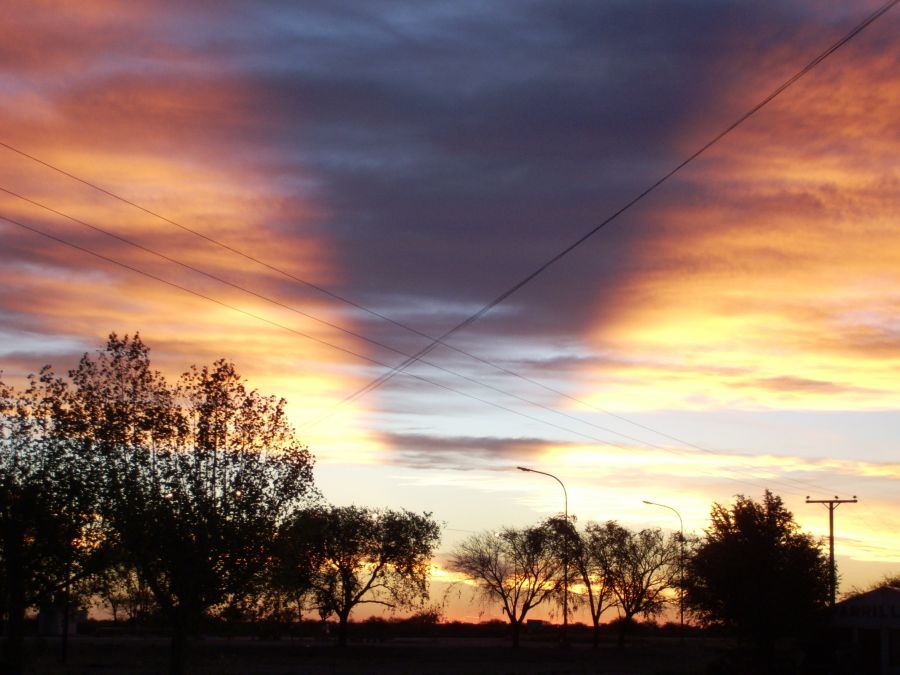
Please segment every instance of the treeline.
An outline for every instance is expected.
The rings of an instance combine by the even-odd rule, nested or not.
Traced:
[[[786,638],[802,641],[821,637],[827,627],[832,575],[821,541],[801,532],[781,499],[767,490],[760,501],[739,495],[731,505],[713,504],[708,527],[701,536],[666,535],[659,529],[631,530],[615,522],[591,523],[579,530],[573,517],[558,516],[524,529],[507,528],[472,535],[457,547],[450,560],[450,567],[476,584],[486,602],[499,605],[511,628],[513,645],[517,646],[531,609],[548,602],[564,613],[584,609],[592,619],[594,647],[599,643],[601,615],[614,608],[620,646],[638,617],[653,621],[667,609],[681,609],[696,628],[714,628],[740,638],[761,660],[761,667],[771,667],[776,641]]]
[[[345,641],[347,620],[353,608],[365,602],[394,607],[410,606],[427,595],[427,573],[441,530],[430,514],[327,505],[314,487],[312,454],[298,440],[285,415],[285,401],[248,390],[232,364],[221,360],[209,366],[193,367],[172,384],[151,367],[148,349],[139,338],[110,336],[104,351],[84,357],[65,378],[46,367],[20,391],[0,381],[0,612],[5,618],[3,660],[6,673],[24,672],[24,620],[27,609],[56,604],[71,609],[99,596],[107,600],[112,610],[135,616],[150,612],[163,616],[172,633],[171,673],[182,672],[187,638],[204,617],[256,619],[299,616],[302,608],[315,608],[323,618],[336,614]]]
[[[187,638],[203,621],[272,623],[300,622],[307,611],[338,619],[338,643],[345,644],[350,613],[361,604],[420,609],[428,593],[428,573],[441,530],[429,513],[327,505],[314,486],[312,454],[298,440],[286,417],[285,401],[249,390],[230,362],[191,368],[173,383],[151,368],[148,349],[139,338],[111,336],[104,350],[86,356],[64,377],[46,367],[20,391],[0,381],[0,613],[5,619],[4,661],[6,672],[23,673],[24,618],[28,609],[50,604],[73,609],[100,597],[115,616],[162,618],[172,634],[171,673],[182,672]],[[766,491],[761,502],[739,496],[732,505],[713,504],[710,527],[700,536],[685,540],[657,529],[631,530],[613,521],[578,527],[574,518],[553,517],[534,526],[474,534],[456,546],[448,564],[502,609],[517,645],[531,609],[550,602],[564,612],[583,611],[590,615],[596,645],[602,616],[614,608],[621,639],[637,617],[652,619],[683,600],[693,624],[728,628],[767,651],[779,637],[794,636],[817,623],[830,595],[830,570],[820,542],[801,532],[779,498]]]
[[[601,615],[614,608],[620,645],[637,617],[651,620],[680,605],[695,626],[721,628],[744,639],[765,659],[770,659],[777,639],[810,637],[825,625],[831,579],[829,562],[820,541],[801,531],[780,498],[767,491],[759,502],[739,495],[731,505],[713,504],[710,525],[702,535],[683,538],[680,533],[666,535],[659,529],[631,530],[613,521],[577,527],[575,519],[558,516],[524,529],[507,528],[472,535],[456,547],[449,566],[478,586],[485,601],[499,606],[511,626],[513,645],[517,645],[530,611],[545,602],[563,611],[586,610],[592,620],[594,647],[599,643]]]
[[[667,591],[675,587],[679,569],[680,541],[674,536],[665,536],[660,530],[650,529],[634,532],[612,521],[605,524],[589,523],[584,531],[577,530],[572,519],[550,518],[536,526],[520,529],[509,528],[473,535],[460,544],[451,556],[450,567],[476,584],[487,602],[498,603],[511,626],[513,646],[518,646],[521,632],[531,610],[548,601],[570,612],[579,607],[587,608],[593,624],[594,646],[598,645],[601,614],[615,606],[618,610],[621,641],[627,627],[637,615],[652,617],[659,615],[668,603]]]

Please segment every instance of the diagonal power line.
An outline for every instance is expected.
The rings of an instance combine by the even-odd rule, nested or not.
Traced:
[[[299,315],[383,349],[407,358],[411,355],[383,342],[314,315],[264,294],[161,252],[155,249],[106,229],[72,216],[65,212],[1,186],[0,191],[56,215],[172,264],[249,295],[255,298]],[[518,400],[546,411],[618,436],[627,440],[659,449],[662,447],[589,421],[469,376],[420,357],[420,362],[437,370]],[[356,352],[350,351],[318,338],[320,343],[360,358],[368,358]],[[43,232],[0,215],[2,219],[46,237]],[[121,265],[132,271],[144,274],[144,272],[127,265]],[[317,340],[306,333],[298,333],[301,337]],[[148,273],[144,275],[158,281],[165,281]],[[70,246],[76,246],[61,239],[54,240]],[[96,255],[93,251],[84,247],[79,250]],[[389,365],[373,360],[376,364],[391,369]],[[110,262],[121,264],[110,258],[102,258]],[[192,292],[177,285],[180,290]]]
[[[389,364],[374,358],[319,338],[276,321],[169,280],[165,278],[63,238],[0,213],[0,221],[4,221],[40,236],[71,248],[203,300],[310,340],[381,367],[392,368]],[[600,438],[557,424],[473,395],[420,375],[408,372],[403,372],[408,377],[527,419],[597,442],[624,447]],[[631,439],[642,443],[641,439]],[[661,445],[660,449],[667,450]]]
[[[304,311],[171,256],[111,231],[75,217],[65,212],[1,186],[0,191],[34,206],[177,266],[244,293],[384,349],[406,357],[410,355],[379,341]],[[551,413],[644,446],[675,454],[685,454],[675,449],[632,436],[579,417],[450,369],[422,358],[420,362],[440,371],[513,398]],[[0,215],[1,219],[74,248],[199,297],[220,304],[217,300],[191,290],[152,274],[97,253],[91,249],[76,245]],[[607,414],[627,421],[634,425],[667,437],[682,444],[711,455],[723,454],[682,440],[612,413]],[[356,357],[366,359],[362,354],[340,347],[332,343],[289,328],[279,323],[272,324],[301,336]],[[826,489],[808,481],[786,478],[777,481],[807,488]],[[597,437],[584,435],[570,428],[559,425],[552,425],[558,429],[562,429],[589,439],[599,441]],[[255,314],[246,312],[226,303],[226,307],[262,321],[268,321]],[[539,382],[509,371],[519,377],[553,391]],[[391,368],[386,364],[369,358],[376,365]],[[449,387],[452,392],[465,396],[470,395]],[[749,469],[754,467],[744,462],[736,462]],[[528,415],[528,420],[545,421]],[[425,378],[419,378],[430,384],[437,384]],[[500,406],[505,411],[516,412],[504,406]],[[481,402],[479,397],[469,397]],[[580,401],[576,398],[568,396],[571,400]],[[504,371],[501,366],[494,366]]]
[[[471,315],[441,335],[415,355],[346,397],[335,406],[335,410],[341,406],[354,400],[381,386],[456,333],[475,323],[495,307],[541,275],[548,269],[587,241],[604,228],[640,202],[762,109],[781,94],[897,4],[900,0],[891,0],[864,19],[841,38],[827,48],[742,115],[641,192],[590,230],[540,265]]]
[[[651,193],[766,105],[889,10],[900,0],[892,0],[871,14],[840,39],[825,50],[751,109],[622,207],[472,315],[439,337],[435,338],[263,261],[221,241],[181,224],[85,179],[1,141],[0,146],[75,180],[104,194],[306,286],[404,329],[426,338],[432,342],[428,345],[336,405],[333,412],[309,422],[302,426],[310,426],[328,417],[342,405],[379,387],[441,345],[557,394],[644,429],[705,452],[711,451],[611,412],[596,407],[568,394],[444,342],[448,337],[474,323],[496,306],[526,285]],[[354,333],[358,337],[398,353],[402,352]],[[589,422],[561,413],[585,424]],[[427,361],[422,362],[446,370]],[[623,434],[612,431],[621,436],[635,440]],[[215,277],[211,278],[234,285]],[[611,432],[597,425],[592,426]]]
[[[199,275],[354,337],[391,352],[410,358],[409,354],[382,342],[319,317],[175,258],[131,239],[73,216],[63,211],[1,186],[0,191],[29,204]],[[644,446],[671,453],[681,454],[677,450],[609,428],[458,372],[420,357],[420,362],[440,371],[513,398],[551,413]],[[617,414],[598,408],[578,398],[557,390],[533,379],[476,356],[471,357],[477,360],[534,385],[681,444],[710,455],[720,455],[722,451],[715,451],[665,433]],[[0,215],[0,218],[36,233],[118,265],[206,300],[222,304],[216,300],[90,250],[71,243]],[[358,358],[369,358],[358,353],[276,323],[274,325]],[[786,478],[778,481],[808,488],[825,489],[808,481]],[[259,316],[226,304],[231,309],[262,321],[269,321]],[[568,428],[570,432],[592,440],[601,441],[593,436],[586,436]],[[367,359],[376,364],[391,369],[389,365],[373,359]],[[451,388],[449,390],[465,396],[469,395]],[[754,467],[744,462],[738,462],[749,469]],[[418,378],[428,383],[435,384],[430,379]],[[529,420],[544,421],[528,415]],[[331,415],[330,411],[325,413],[323,419]],[[555,424],[557,429],[568,429]],[[501,405],[502,410],[513,411]],[[309,421],[303,426],[312,426]],[[479,401],[479,397],[469,397]]]
[[[180,291],[243,315],[324,345],[382,367],[390,368],[389,365],[371,357],[334,344],[237,306],[192,289],[130,264],[111,257],[0,213],[0,220],[4,221],[45,238]],[[551,422],[479,397],[411,372],[402,372],[402,375],[431,385],[526,419],[578,436],[584,439],[625,449],[629,448],[571,428]],[[717,474],[701,469],[695,469],[698,473],[764,489],[769,485],[745,478]],[[603,429],[673,455],[686,456],[685,452],[635,439],[615,431]],[[788,483],[789,479],[780,480],[774,482]],[[61,212],[53,211],[65,217],[71,218]],[[565,412],[553,411],[569,417]],[[803,493],[791,492],[798,496]]]
[[[446,343],[446,339],[476,322],[492,309],[539,276],[554,264],[580,246],[606,226],[637,204],[747,120],[895,6],[900,0],[889,0],[814,58],[755,105],[668,172],[616,211],[473,314],[438,337],[431,336],[249,254],[222,241],[180,223],[127,198],[2,141],[0,146],[182,230],[190,233],[243,258],[394,325],[428,339],[430,343],[401,363],[336,404],[335,409],[379,387],[436,348],[441,345],[557,394],[678,442],[684,441],[605,410],[591,406],[583,401]],[[307,423],[308,426],[323,420],[318,419]]]

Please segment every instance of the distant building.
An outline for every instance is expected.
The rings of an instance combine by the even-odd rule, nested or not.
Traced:
[[[62,636],[65,626],[65,612],[63,608],[56,605],[48,604],[42,604],[39,609],[38,620],[38,634],[42,636]],[[82,609],[72,608],[69,613],[68,622],[68,634],[73,635],[77,634],[77,625],[87,620],[87,611]]]
[[[836,604],[834,610],[833,625],[844,636],[846,644],[851,647],[855,670],[860,675],[900,675],[900,588],[886,587],[858,595]]]

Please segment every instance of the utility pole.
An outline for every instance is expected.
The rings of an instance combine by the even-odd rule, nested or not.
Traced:
[[[809,496],[806,497],[806,503],[811,504],[816,503],[825,505],[829,512],[829,531],[830,553],[830,575],[831,597],[831,606],[835,606],[836,596],[836,569],[834,549],[834,511],[840,504],[847,503],[858,503],[857,497],[854,495],[852,499],[841,499],[836,496],[832,499],[811,500]]]

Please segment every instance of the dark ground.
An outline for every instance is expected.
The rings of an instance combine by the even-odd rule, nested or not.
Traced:
[[[200,675],[305,675],[395,674],[438,675],[461,673],[514,675],[602,673],[612,675],[682,675],[708,672],[708,664],[720,656],[723,645],[714,640],[690,640],[683,647],[674,639],[647,639],[633,642],[621,650],[605,643],[597,651],[581,643],[565,649],[545,642],[526,642],[518,649],[512,649],[507,641],[488,638],[443,638],[400,638],[377,644],[352,644],[342,651],[333,645],[307,639],[262,640],[248,638],[205,638],[191,643],[188,672]],[[60,643],[58,638],[31,638],[28,643],[30,674],[50,675],[166,675],[169,641],[160,637],[108,637],[78,636],[70,638],[68,662],[64,666],[60,661]]]

